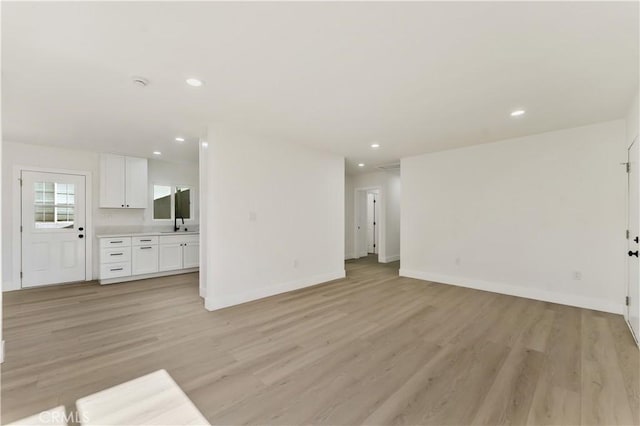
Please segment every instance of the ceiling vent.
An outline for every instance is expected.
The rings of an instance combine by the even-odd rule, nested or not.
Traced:
[[[399,172],[401,167],[399,162],[395,162],[397,163],[391,163],[377,166],[377,168],[385,171],[392,172]]]
[[[133,84],[140,87],[144,87],[148,85],[149,83],[148,79],[138,76],[134,76],[135,77],[132,77]]]

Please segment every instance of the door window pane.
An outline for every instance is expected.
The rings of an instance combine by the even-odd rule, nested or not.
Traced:
[[[34,216],[36,229],[70,229],[74,228],[75,203],[75,184],[69,184],[50,182],[34,182]]]

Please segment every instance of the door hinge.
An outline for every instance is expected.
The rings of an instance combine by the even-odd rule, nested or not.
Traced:
[[[629,296],[626,296],[625,301],[626,306],[629,306],[630,300]]]
[[[626,239],[629,239],[630,235],[630,232],[627,228],[626,233]]]
[[[21,224],[20,229],[21,234],[23,231],[23,227]]]
[[[23,273],[21,270],[20,275],[21,280],[23,277]]]
[[[21,187],[23,184],[23,179],[21,178],[18,179],[19,181]]]

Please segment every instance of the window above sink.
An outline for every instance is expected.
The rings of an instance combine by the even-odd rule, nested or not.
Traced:
[[[192,187],[185,185],[168,185],[154,184],[153,189],[153,221],[171,221],[175,218],[182,218],[185,220],[191,220],[194,216],[192,197]]]

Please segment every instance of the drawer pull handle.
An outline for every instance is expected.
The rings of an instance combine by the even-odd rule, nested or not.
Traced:
[[[124,269],[122,268],[111,268],[110,271],[121,271]]]
[[[146,247],[141,247],[141,249],[152,249],[152,247],[150,246]]]
[[[139,241],[144,242],[150,242],[153,240],[149,239],[142,239]]]
[[[123,241],[110,241],[111,244],[118,243],[123,243]]]
[[[123,253],[111,253],[110,256],[118,256],[123,255]]]

